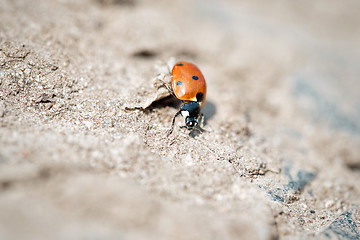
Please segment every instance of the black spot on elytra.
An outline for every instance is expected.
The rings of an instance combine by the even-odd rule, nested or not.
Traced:
[[[196,94],[196,98],[198,102],[202,102],[204,98],[204,97],[203,93],[199,92]]]
[[[181,81],[177,81],[177,85],[182,85],[182,82]]]
[[[181,63],[179,64],[176,65],[178,66],[183,66],[183,64]]]
[[[197,76],[192,76],[192,79],[197,80],[200,78]]]

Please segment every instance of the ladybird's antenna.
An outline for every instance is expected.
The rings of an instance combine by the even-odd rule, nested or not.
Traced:
[[[172,122],[171,128],[168,133],[168,136],[172,133],[174,128],[176,117],[180,115],[181,113],[181,111],[178,111],[174,116]]]

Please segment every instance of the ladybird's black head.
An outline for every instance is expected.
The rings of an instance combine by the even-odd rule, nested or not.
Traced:
[[[195,118],[187,117],[186,116],[185,123],[188,128],[192,128],[197,126],[198,124],[198,120]]]
[[[195,102],[188,102],[183,105],[182,106],[180,110],[181,114],[185,117],[185,123],[187,127],[192,128],[197,126],[198,125],[198,121],[200,114],[200,107],[199,103]]]

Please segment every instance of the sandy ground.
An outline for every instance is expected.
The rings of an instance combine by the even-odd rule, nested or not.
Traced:
[[[0,8],[0,239],[360,239],[360,46],[359,17],[360,3],[356,1],[264,1],[227,1],[63,0],[40,1],[2,0]],[[207,131],[192,137],[180,127],[184,120],[179,118],[173,135],[166,135],[177,108],[176,103],[154,79],[159,75],[163,76],[176,60],[187,60],[197,64],[205,76],[208,86],[207,103],[204,109]]]

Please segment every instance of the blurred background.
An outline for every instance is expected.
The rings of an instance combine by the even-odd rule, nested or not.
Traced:
[[[216,34],[201,39],[199,45],[205,45],[208,49],[203,51],[216,51],[212,57],[216,58],[220,55],[223,59],[218,64],[236,64],[241,69],[244,65],[243,61],[255,61],[267,54],[271,54],[273,59],[277,59],[280,66],[273,66],[282,70],[290,91],[301,109],[308,112],[314,121],[323,124],[334,130],[344,131],[358,137],[360,133],[360,86],[359,82],[360,72],[360,31],[359,27],[360,20],[357,13],[360,9],[360,4],[356,1],[347,1],[343,2],[333,1],[284,1],[280,0],[272,1],[198,1],[179,4],[183,7],[182,12],[184,19],[191,19],[189,25],[193,26],[195,32],[201,33],[205,22],[216,29]],[[257,71],[261,71],[268,66],[257,65]],[[207,38],[220,38],[216,43]],[[197,34],[192,34],[192,41],[200,41],[194,36]],[[177,27],[182,26],[178,17]],[[207,45],[208,41],[214,44],[211,46]],[[174,12],[180,14],[176,7]],[[270,61],[267,65],[274,64]],[[181,29],[186,32],[187,28]],[[243,52],[238,51],[239,47]]]

